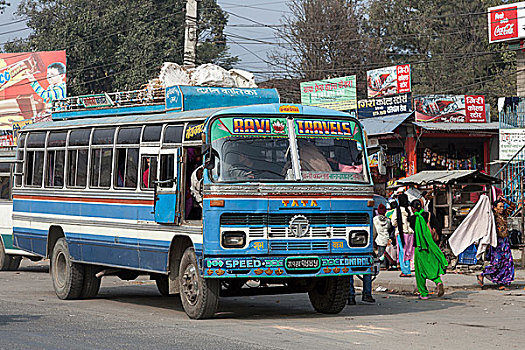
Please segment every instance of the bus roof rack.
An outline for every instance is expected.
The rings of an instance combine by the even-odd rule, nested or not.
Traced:
[[[280,98],[276,89],[223,87],[195,86],[183,86],[178,85],[169,87],[109,93],[104,93],[71,97],[60,100],[53,101],[52,110],[52,120],[59,120],[88,117],[117,116],[137,114],[196,110],[205,108],[238,106],[271,103],[280,103]]]

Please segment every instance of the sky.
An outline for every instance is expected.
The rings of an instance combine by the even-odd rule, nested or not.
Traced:
[[[229,23],[225,30],[232,55],[242,59],[236,68],[254,72],[258,81],[271,77],[266,73],[271,68],[263,61],[268,61],[267,56],[270,51],[275,49],[275,46],[258,42],[254,40],[275,42],[275,30],[259,25],[263,24],[270,25],[279,24],[283,16],[289,13],[286,4],[287,0],[217,0],[218,4],[229,14]],[[29,35],[25,22],[12,23],[20,19],[15,16],[16,9],[21,0],[10,0],[11,6],[7,7],[4,14],[0,16],[0,44],[17,37]]]

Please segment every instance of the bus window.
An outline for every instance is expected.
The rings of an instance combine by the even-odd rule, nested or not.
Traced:
[[[138,145],[140,142],[140,136],[142,129],[142,127],[132,127],[130,128],[121,128],[118,133],[117,140],[116,144],[134,144]]]
[[[103,128],[101,129],[95,129],[93,133],[92,145],[106,145],[113,144],[114,136],[115,132],[115,128]]]
[[[67,185],[70,187],[76,187],[85,188],[87,181],[87,172],[88,150],[87,148],[84,149],[68,150],[68,170]]]
[[[89,141],[91,130],[92,129],[83,129],[79,130],[75,130],[71,131],[69,139],[69,146],[85,146],[89,145]]]
[[[19,136],[18,140],[17,159],[18,161],[22,161],[24,157],[24,149],[26,134],[24,133]],[[17,187],[22,186],[22,175],[23,163],[21,162],[17,162],[15,166],[15,184]]]
[[[117,163],[116,167],[117,171],[116,172],[115,187],[122,188],[130,188],[134,189],[137,187],[138,165],[139,152],[138,148],[118,148],[117,151],[117,155],[116,159]]]
[[[160,142],[161,135],[162,129],[162,125],[149,125],[145,126],[142,138],[142,142]]]
[[[59,188],[63,187],[64,183],[64,170],[65,154],[65,150],[48,150],[47,153],[46,181],[45,186]]]
[[[10,177],[8,176],[0,175],[0,199],[3,200],[10,200]]]
[[[90,187],[99,188],[110,188],[111,179],[111,175],[113,148],[98,148],[96,149],[92,149],[91,158],[91,172]]]
[[[142,173],[141,189],[154,189],[154,181],[156,181],[157,165],[157,156],[149,155],[143,155],[141,161],[141,175]]]
[[[175,162],[174,164],[175,156],[172,154],[163,154],[161,155],[160,164],[160,181],[164,181],[174,179],[174,172]],[[173,182],[170,182],[166,183],[160,184],[160,187],[173,187]]]
[[[173,143],[178,144],[182,143],[182,138],[184,126],[182,125],[169,125],[166,129],[164,136],[164,142],[165,144],[169,143]]]
[[[47,144],[47,159],[46,170],[45,187],[50,187],[59,188],[63,187],[64,183],[65,148],[67,135],[67,132],[51,132],[48,137]],[[52,149],[56,147],[61,147],[61,149]]]
[[[42,176],[44,161],[44,151],[27,150],[27,157],[25,177],[26,181],[25,185],[27,186],[40,187],[42,184]]]

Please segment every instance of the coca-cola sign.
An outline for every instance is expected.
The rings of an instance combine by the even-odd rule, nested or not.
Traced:
[[[521,38],[525,37],[525,29],[523,28],[525,24],[525,2],[521,2],[519,3],[489,8],[488,13],[489,27],[489,38],[490,42],[515,41]]]

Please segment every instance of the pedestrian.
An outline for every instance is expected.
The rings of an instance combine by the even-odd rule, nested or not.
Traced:
[[[426,286],[426,281],[430,280],[436,283],[439,298],[444,294],[444,287],[440,276],[446,273],[446,268],[448,265],[446,258],[432,238],[430,224],[430,213],[424,211],[421,201],[417,199],[410,203],[414,213],[414,219],[411,220],[415,238],[415,248],[414,263],[417,287],[420,294],[419,299],[428,299],[428,290]]]
[[[373,218],[373,228],[375,240],[378,250],[377,255],[380,261],[383,263],[385,250],[389,239],[389,232],[392,226],[390,219],[385,216],[387,210],[384,204],[379,204],[377,211],[378,215]]]
[[[367,274],[362,277],[363,284],[362,301],[369,303],[375,303],[375,299],[372,296],[372,274]],[[350,305],[356,305],[355,294],[354,281],[354,277],[352,274],[350,277],[350,289],[347,304]]]
[[[410,227],[409,220],[410,214],[408,198],[406,194],[403,193],[398,196],[398,205],[392,219],[392,224],[395,228],[395,232],[397,241],[399,265],[401,269],[400,277],[411,277],[411,260],[413,260],[414,254],[414,237],[412,228]]]
[[[508,290],[508,287],[514,279],[514,267],[511,249],[510,250],[509,235],[507,221],[508,216],[514,212],[516,205],[501,195],[495,202],[493,206],[496,229],[497,237],[497,245],[495,248],[489,245],[487,249],[485,260],[489,261],[489,264],[486,266],[481,274],[477,276],[478,282],[482,288],[484,284],[484,277],[486,277],[494,283],[499,285],[499,290]]]

